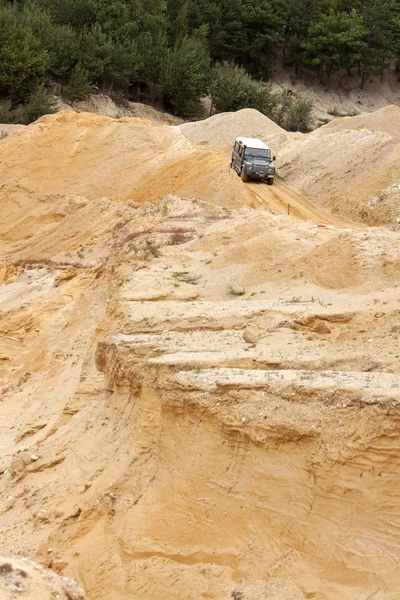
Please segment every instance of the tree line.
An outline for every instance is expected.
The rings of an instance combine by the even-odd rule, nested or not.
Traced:
[[[355,70],[363,80],[370,74],[382,75],[400,54],[400,0],[13,0],[0,0],[0,120],[17,119],[27,123],[41,112],[40,106],[47,103],[45,112],[51,110],[51,102],[46,93],[46,87],[50,81],[60,84],[63,96],[70,101],[82,99],[97,88],[109,93],[118,92],[129,98],[163,103],[165,108],[180,116],[191,117],[198,113],[202,95],[210,92],[215,108],[223,109],[248,105],[257,107],[267,114],[277,115],[290,105],[292,112],[296,100],[284,93],[278,98],[266,84],[279,62],[293,67],[297,74],[303,66],[313,70],[316,78],[325,83],[339,69]],[[294,122],[287,127],[298,127]]]

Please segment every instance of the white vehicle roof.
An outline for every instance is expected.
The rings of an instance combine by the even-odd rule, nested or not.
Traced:
[[[260,139],[254,138],[237,137],[235,141],[250,148],[266,149],[269,150],[270,148],[263,142]]]

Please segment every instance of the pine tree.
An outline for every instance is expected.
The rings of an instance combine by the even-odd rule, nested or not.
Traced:
[[[363,75],[362,86],[368,73],[379,74],[383,77],[383,71],[389,64],[396,49],[396,44],[400,37],[400,7],[397,0],[364,0],[362,3],[361,12],[367,29],[366,46],[362,56],[361,67]]]
[[[41,47],[39,40],[34,36],[30,28],[19,24],[8,9],[0,6],[0,95],[9,96],[14,102],[26,100],[30,94],[44,81],[49,65],[49,53]]]
[[[71,102],[85,100],[93,90],[93,86],[90,82],[88,72],[79,62],[73,70],[68,83],[63,89],[62,94],[63,98]]]
[[[166,100],[176,114],[185,117],[194,116],[199,113],[201,106],[200,102],[201,96],[205,93],[209,64],[209,57],[204,40],[199,38],[186,36],[168,55],[162,82]]]
[[[331,12],[327,15],[323,15],[317,22],[313,22],[310,26],[307,38],[302,45],[304,51],[302,57],[306,65],[318,66],[318,74],[320,81],[329,80],[332,73],[341,68],[349,69],[359,63],[366,46],[365,41],[366,31],[362,17],[353,10],[349,13],[342,12],[338,13]]]

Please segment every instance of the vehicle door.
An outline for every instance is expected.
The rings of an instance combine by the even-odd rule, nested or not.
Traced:
[[[244,159],[245,148],[246,147],[240,144],[239,143],[238,158],[238,169],[237,169],[239,173],[241,172]]]
[[[241,145],[237,142],[235,142],[232,154],[232,167],[237,171],[239,171],[241,167],[240,162],[240,151]]]

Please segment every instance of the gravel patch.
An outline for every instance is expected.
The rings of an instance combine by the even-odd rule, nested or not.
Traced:
[[[237,136],[244,135],[247,137],[255,137],[267,142],[270,137],[284,134],[287,135],[286,131],[280,127],[270,119],[255,109],[243,109],[237,112],[217,114],[205,120],[189,123],[181,124],[181,130],[186,137],[194,143],[201,144],[208,144],[216,146],[231,146]]]

